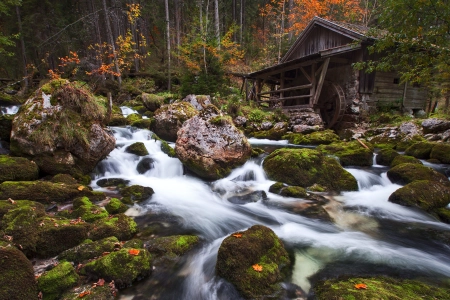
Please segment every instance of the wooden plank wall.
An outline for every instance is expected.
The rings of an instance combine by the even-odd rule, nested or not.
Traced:
[[[370,97],[369,102],[371,106],[392,106],[394,107],[399,106],[403,99],[405,84],[403,83],[399,84],[394,82],[395,78],[399,80],[399,76],[395,73],[387,72],[376,72],[375,81],[373,93]],[[420,109],[424,108],[427,100],[427,90],[423,88],[415,87],[411,85],[407,85],[407,90],[405,99],[403,102],[403,107],[411,109]]]
[[[322,50],[331,49],[336,47],[345,45],[350,44],[352,40],[342,35],[320,26],[316,26],[305,39],[291,55],[287,60],[287,61],[298,58],[317,53]]]

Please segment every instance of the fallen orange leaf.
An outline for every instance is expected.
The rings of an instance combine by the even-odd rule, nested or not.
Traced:
[[[78,189],[80,191],[81,191],[86,187],[82,186],[79,186]]]
[[[99,279],[97,283],[95,284],[98,286],[103,286],[105,284],[105,280],[103,279]]]
[[[237,238],[241,238],[242,236],[242,234],[240,233],[235,233],[237,234],[233,234],[232,236]]]
[[[259,265],[260,264],[256,264],[252,266],[253,269],[258,272],[262,272],[263,266]]]
[[[135,249],[131,249],[128,251],[130,255],[134,255],[135,256],[139,255],[140,251],[141,250]]]
[[[92,293],[88,290],[86,291],[85,291],[79,294],[78,297],[78,298],[82,298]]]
[[[358,289],[367,289],[367,285],[362,283],[358,283],[360,284],[355,284],[355,288]]]

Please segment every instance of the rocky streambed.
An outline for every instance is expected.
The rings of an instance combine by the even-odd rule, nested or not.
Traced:
[[[10,154],[0,156],[0,299],[338,299],[422,299],[423,295],[435,299],[447,299],[450,258],[448,247],[450,241],[448,151],[445,120],[425,120],[422,127],[413,122],[382,129],[371,129],[349,140],[317,125],[302,125],[289,121],[255,125],[253,121],[234,120],[206,101],[197,101],[197,108],[188,103],[163,105],[163,99],[146,97],[142,103],[159,117],[124,116],[91,106],[88,121],[73,119],[86,108],[74,102],[54,101],[41,95],[81,95],[85,101],[103,102],[64,82],[54,83],[23,107],[15,117],[2,116],[2,130],[13,132],[0,137],[6,143],[10,143]],[[246,138],[238,128],[253,136],[275,138],[279,140]],[[94,149],[104,149],[110,139],[116,142],[108,151],[101,152]],[[51,141],[45,139],[51,128],[58,137]],[[59,118],[74,121],[75,128],[59,122]],[[159,130],[168,136],[169,143],[157,136]],[[60,115],[66,104],[73,112]],[[134,124],[105,127],[108,121],[110,125]],[[36,111],[41,105],[43,112]]]

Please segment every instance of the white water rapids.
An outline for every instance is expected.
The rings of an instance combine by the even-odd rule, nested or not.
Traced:
[[[450,277],[450,253],[445,245],[429,240],[422,233],[429,229],[449,231],[450,227],[422,213],[387,201],[389,195],[399,187],[388,180],[382,167],[378,166],[366,169],[347,169],[358,179],[359,191],[343,193],[336,197],[326,196],[331,200],[325,207],[335,223],[309,218],[294,213],[291,208],[304,204],[306,200],[282,197],[268,192],[273,181],[268,180],[261,166],[262,159],[250,160],[244,165],[236,169],[226,178],[210,183],[188,175],[183,175],[183,166],[178,159],[169,157],[160,150],[160,141],[150,140],[151,132],[138,129],[113,127],[118,146],[100,163],[92,185],[97,190],[108,191],[94,184],[99,178],[125,178],[132,184],[152,187],[155,192],[151,199],[133,207],[127,213],[138,218],[150,214],[163,214],[173,216],[185,230],[198,234],[202,240],[202,246],[192,252],[179,270],[174,271],[173,276],[182,278],[177,286],[168,286],[166,293],[154,296],[151,288],[146,288],[146,281],[137,284],[135,288],[126,289],[120,294],[121,299],[184,299],[240,299],[233,288],[223,280],[213,274],[218,249],[222,240],[231,233],[259,224],[268,226],[280,237],[291,254],[293,261],[292,275],[285,284],[299,286],[307,293],[312,285],[308,277],[322,270],[342,270],[336,266],[342,264],[351,268],[360,269],[369,266],[406,273],[415,272],[423,276]],[[137,141],[144,142],[155,167],[144,174],[139,174],[136,169],[137,164],[144,158],[124,152],[125,147]],[[245,194],[251,191],[265,191],[269,199],[245,204],[233,204],[228,199],[233,196]],[[286,146],[286,142],[255,141],[251,143],[270,144],[275,147]]]

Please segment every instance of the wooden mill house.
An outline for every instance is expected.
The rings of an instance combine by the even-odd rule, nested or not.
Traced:
[[[351,67],[353,63],[369,59],[368,48],[375,40],[368,36],[368,28],[358,25],[329,21],[315,16],[277,65],[246,75],[244,80],[252,82],[252,88],[247,90],[247,99],[252,99],[262,105],[287,109],[299,109],[306,108],[313,109],[320,114],[327,128],[335,127],[342,119],[347,110],[353,103],[357,103],[360,109],[368,110],[372,107],[386,106],[403,108],[410,110],[423,109],[426,103],[427,91],[416,86],[401,83],[398,74],[394,72],[375,72],[367,74],[363,71],[358,71]]]

